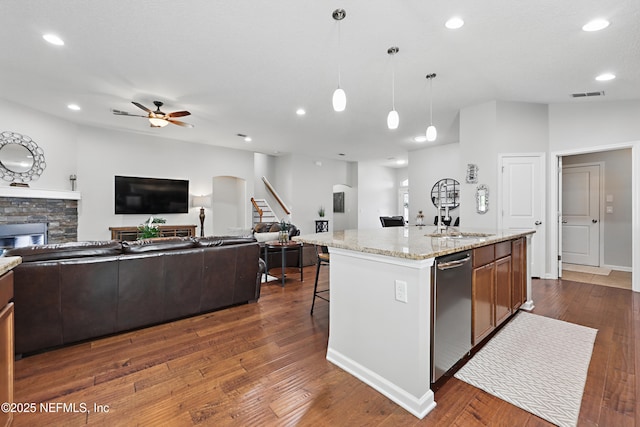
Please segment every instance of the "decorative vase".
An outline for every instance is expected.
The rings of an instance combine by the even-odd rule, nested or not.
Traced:
[[[281,243],[288,243],[289,239],[289,236],[288,231],[284,230],[283,230],[279,232],[279,236],[278,241]]]

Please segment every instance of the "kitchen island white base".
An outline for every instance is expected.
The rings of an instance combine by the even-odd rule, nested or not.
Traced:
[[[431,340],[430,334],[431,298],[431,268],[434,258],[415,260],[367,253],[337,248],[330,248],[331,259],[330,278],[330,323],[327,359],[380,392],[417,417],[422,419],[436,406],[433,393],[430,388]],[[406,295],[406,302],[402,302],[402,294]]]

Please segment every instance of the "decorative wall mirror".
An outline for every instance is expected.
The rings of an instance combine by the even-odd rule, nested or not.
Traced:
[[[434,206],[444,208],[454,209],[459,206],[460,188],[460,184],[456,179],[446,178],[436,182],[432,188],[431,193],[431,199],[434,205]]]
[[[477,187],[476,194],[476,201],[477,213],[481,214],[485,214],[488,210],[489,202],[489,190],[487,186],[482,184]]]
[[[11,186],[29,186],[25,183],[38,179],[42,173],[46,166],[43,150],[29,137],[18,133],[6,131],[0,134],[0,177],[4,180],[12,183]]]

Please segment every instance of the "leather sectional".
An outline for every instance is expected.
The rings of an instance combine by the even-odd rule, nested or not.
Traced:
[[[4,256],[22,256],[22,263],[14,269],[15,279],[15,354],[26,354],[98,337],[170,321],[238,304],[257,301],[260,294],[260,276],[263,268],[259,244],[251,237],[227,237],[181,238],[177,237],[126,242],[112,241],[79,242],[33,246],[11,249]]]

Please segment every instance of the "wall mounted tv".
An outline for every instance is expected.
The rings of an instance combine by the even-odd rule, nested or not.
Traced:
[[[148,178],[120,176],[115,176],[115,214],[157,214],[180,213],[188,213],[189,203],[189,180],[183,180]]]

